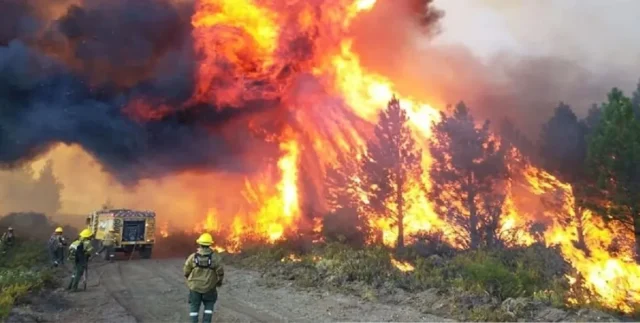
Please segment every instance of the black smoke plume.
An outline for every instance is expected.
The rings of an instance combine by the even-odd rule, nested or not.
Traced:
[[[241,109],[227,109],[202,105],[183,108],[193,91],[196,56],[192,49],[190,18],[193,10],[192,2],[173,3],[167,0],[106,1],[102,0],[85,0],[78,4],[57,0],[5,0],[0,3],[0,165],[13,166],[36,157],[55,143],[77,144],[96,157],[106,169],[123,181],[131,181],[188,168],[223,167],[227,170],[244,170],[249,166],[238,162],[233,156],[242,153],[244,147],[231,146],[216,129],[230,120],[269,105],[263,101]],[[127,107],[137,100],[170,108],[161,117],[142,122],[127,115]]]

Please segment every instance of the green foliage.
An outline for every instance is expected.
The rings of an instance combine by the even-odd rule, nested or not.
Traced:
[[[451,262],[458,272],[462,279],[460,282],[465,289],[486,292],[493,296],[503,300],[510,297],[514,298],[523,296],[530,297],[541,291],[552,290],[557,293],[561,293],[561,289],[565,291],[568,286],[560,286],[558,282],[563,276],[564,271],[559,271],[552,274],[547,269],[549,259],[545,259],[542,252],[537,259],[532,257],[533,253],[527,248],[518,252],[508,251],[478,251],[462,253],[454,257]]]
[[[442,113],[442,121],[432,126],[433,135],[429,140],[429,147],[433,161],[430,170],[432,188],[429,193],[429,199],[435,204],[435,211],[457,228],[463,244],[472,249],[476,249],[484,246],[492,248],[500,244],[497,234],[502,208],[506,195],[504,181],[509,177],[505,158],[508,151],[508,145],[497,141],[489,130],[489,121],[485,122],[481,127],[477,127],[473,117],[464,103],[459,103],[450,115]]]
[[[584,168],[575,166],[583,165],[586,157],[586,127],[578,119],[571,107],[561,102],[560,105],[555,109],[554,114],[542,127],[540,138],[540,153],[543,158],[545,168],[563,180],[573,182],[583,175]]]
[[[501,262],[497,259],[483,252],[478,252],[454,258],[453,262],[458,268],[463,279],[462,281],[463,287],[468,289],[486,292],[501,299],[505,299],[509,297],[517,297],[522,296],[526,293],[524,285],[534,279],[529,272],[520,270],[519,274],[512,272]]]
[[[45,246],[37,242],[25,241],[17,241],[14,247],[8,250],[6,256],[0,259],[0,319],[5,318],[9,313],[12,307],[18,299],[24,296],[29,292],[52,284],[54,282],[52,271],[42,266],[48,264],[48,260]]]
[[[385,248],[381,246],[375,246],[362,249],[356,249],[335,243],[326,246],[322,255],[316,266],[320,272],[326,275],[336,277],[340,280],[348,281],[360,281],[374,285],[379,285],[390,279],[393,275],[392,265],[390,259],[389,251]]]
[[[423,258],[421,257],[416,260],[416,268],[413,274],[416,286],[420,289],[433,288],[442,288],[446,287],[453,277],[449,277],[448,275],[451,271],[450,266],[439,264],[432,258]]]
[[[588,165],[591,172],[597,179],[600,197],[610,203],[600,203],[599,206],[606,205],[604,209],[597,210],[607,215],[603,219],[618,221],[635,231],[636,235],[640,233],[640,124],[634,113],[631,100],[618,89],[613,89],[608,96],[608,100],[603,106],[601,119],[592,136],[590,136],[588,150]],[[635,241],[638,248],[638,260],[640,260],[640,241]]]

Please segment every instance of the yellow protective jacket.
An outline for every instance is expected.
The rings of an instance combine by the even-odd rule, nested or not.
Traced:
[[[190,290],[200,293],[207,293],[213,290],[218,286],[221,286],[224,275],[224,271],[221,259],[219,255],[215,253],[209,248],[198,248],[197,252],[190,255],[187,259],[183,267],[184,275],[187,279],[187,285]]]
[[[75,259],[77,263],[84,263],[88,262],[88,261],[91,256],[93,252],[93,248],[89,239],[82,239],[75,240],[69,247],[69,258],[75,258],[76,256],[76,250],[80,244],[81,242],[83,245],[84,255],[85,256],[80,259]]]
[[[102,245],[106,247],[110,247],[114,245],[115,243],[115,234],[111,232],[109,232],[105,234],[105,235],[102,242]]]

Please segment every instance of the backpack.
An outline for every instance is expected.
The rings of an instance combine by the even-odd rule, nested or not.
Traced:
[[[78,241],[80,242],[76,245],[72,244],[70,247],[69,258],[74,259],[76,263],[77,263],[84,260],[85,256],[84,247],[84,242],[82,241]]]
[[[212,253],[210,253],[207,255],[201,255],[196,253],[194,256],[194,263],[196,267],[202,268],[213,269],[211,268],[212,262]],[[200,259],[202,257],[206,257],[206,262],[203,263]]]

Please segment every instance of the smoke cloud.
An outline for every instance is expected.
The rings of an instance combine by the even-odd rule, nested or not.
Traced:
[[[30,160],[46,151],[55,143],[78,144],[100,161],[104,168],[123,181],[134,181],[140,178],[160,176],[170,172],[190,168],[222,167],[229,171],[245,171],[251,167],[232,157],[243,153],[245,147],[235,144],[232,148],[219,127],[249,111],[259,110],[259,106],[230,110],[203,105],[181,108],[192,93],[194,64],[197,60],[192,50],[190,17],[193,9],[192,3],[174,3],[167,0],[113,1],[85,0],[80,5],[67,1],[35,1],[11,0],[0,3],[1,21],[0,30],[0,164],[13,165]],[[142,123],[130,114],[155,114],[156,105],[166,109],[156,118]],[[66,10],[54,10],[57,4]],[[150,104],[146,109],[140,102]],[[241,132],[242,128],[236,127],[235,132]]]
[[[193,49],[191,18],[194,9],[194,1],[160,0],[7,0],[0,3],[0,165],[15,166],[41,155],[56,143],[76,144],[96,158],[105,169],[123,182],[159,177],[186,169],[217,169],[246,172],[258,167],[260,159],[240,158],[255,150],[270,151],[278,148],[255,137],[246,122],[239,122],[247,116],[281,109],[277,98],[271,101],[255,100],[239,108],[189,103],[195,89],[194,74],[201,58]],[[602,68],[595,72],[565,56],[523,56],[506,52],[486,62],[464,46],[435,44],[433,40],[448,32],[440,24],[443,15],[430,0],[379,0],[373,10],[357,18],[352,29],[355,50],[366,67],[392,79],[400,95],[412,95],[440,108],[464,99],[479,118],[489,118],[496,121],[509,116],[531,139],[536,139],[541,125],[560,101],[567,102],[579,111],[585,111],[592,103],[601,101],[612,86],[627,86],[629,76]],[[306,60],[313,45],[291,36],[292,40],[290,54]],[[291,118],[281,111],[275,111],[276,118]]]
[[[570,104],[577,114],[584,116],[593,103],[601,103],[612,87],[632,89],[640,76],[627,67],[638,65],[637,46],[640,42],[629,39],[637,36],[625,31],[633,29],[625,23],[617,25],[610,21],[620,19],[631,24],[633,12],[637,12],[638,3],[633,1],[618,1],[615,7],[596,1],[565,8],[571,2],[543,1],[533,3],[484,0],[472,4],[463,0],[428,2],[430,16],[436,16],[436,8],[445,8],[444,18],[432,20],[425,35],[425,26],[417,24],[415,19],[407,19],[411,14],[398,3],[382,2],[359,20],[354,32],[356,36],[356,48],[365,66],[391,78],[402,94],[410,94],[431,103],[438,108],[464,100],[478,118],[487,118],[497,123],[507,116],[532,140],[538,140],[540,127],[551,115],[561,101]],[[620,7],[631,14],[619,18]],[[491,27],[499,19],[505,19],[504,25]],[[473,49],[464,45],[460,40],[477,46]],[[504,48],[490,52],[491,48]]]

